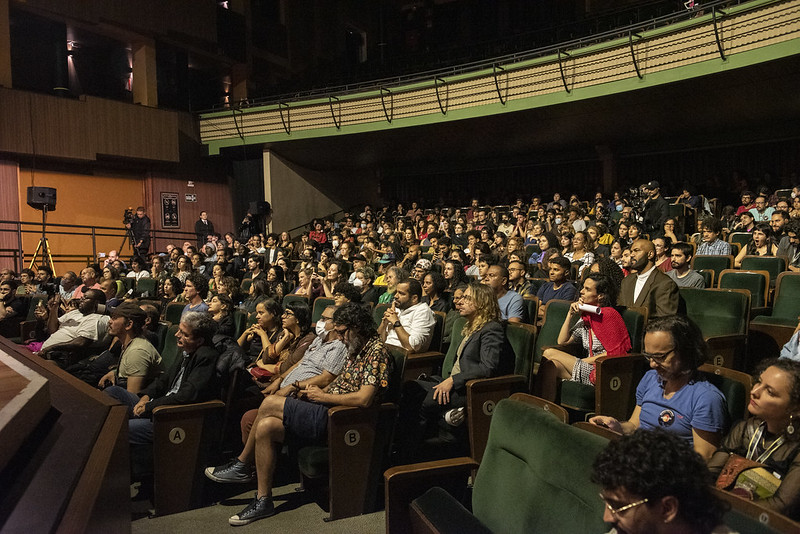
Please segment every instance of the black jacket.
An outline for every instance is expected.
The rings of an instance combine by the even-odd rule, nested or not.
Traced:
[[[148,395],[151,399],[146,405],[145,413],[149,416],[154,408],[164,405],[171,405],[186,404],[206,401],[218,397],[220,393],[216,370],[216,364],[219,354],[213,347],[201,346],[196,350],[194,354],[187,357],[179,357],[168,372],[163,373],[148,386],[140,392],[140,396]],[[167,395],[172,386],[179,371],[184,364],[185,366],[184,376],[177,392]]]

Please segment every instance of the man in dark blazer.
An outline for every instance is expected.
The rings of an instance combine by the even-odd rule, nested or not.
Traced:
[[[195,232],[197,239],[198,249],[202,249],[206,243],[209,235],[213,235],[215,233],[213,223],[208,218],[206,211],[201,211],[199,220],[195,224]]]
[[[679,296],[678,287],[672,279],[654,266],[655,251],[653,243],[645,239],[638,239],[631,245],[631,273],[622,281],[618,300],[618,304],[624,306],[647,307],[649,314],[648,318],[660,317],[677,314],[679,304]]]

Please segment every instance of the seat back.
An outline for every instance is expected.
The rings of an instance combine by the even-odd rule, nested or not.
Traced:
[[[304,295],[288,294],[283,297],[282,304],[284,308],[291,302],[302,302],[308,305],[308,298]]]
[[[148,297],[152,297],[156,296],[157,292],[158,281],[154,278],[148,277],[139,279],[136,283],[136,292],[139,296]]]
[[[703,276],[706,288],[710,288],[714,287],[715,279],[715,272],[712,270],[699,270],[698,273]]]
[[[794,321],[790,324],[796,324],[797,317],[800,315],[800,273],[786,272],[782,272],[778,277],[776,284],[775,299],[772,314],[772,318],[778,318]]]
[[[179,350],[177,346],[177,340],[175,336],[180,324],[173,324],[168,328],[165,339],[163,348],[161,352],[162,360],[162,367],[165,371],[171,369],[178,357]]]
[[[495,409],[487,446],[475,480],[472,501],[473,514],[492,532],[546,532],[551,534],[585,532],[601,532],[606,527],[602,521],[604,504],[597,496],[600,488],[588,480],[594,458],[607,446],[608,440],[567,425],[541,408],[511,399],[502,399]]]
[[[629,307],[620,311],[622,317],[627,329],[631,343],[631,353],[636,353],[641,352],[643,345],[644,328],[647,322],[648,310],[646,307]]]
[[[536,329],[533,325],[508,323],[506,327],[506,337],[510,344],[515,355],[515,361],[514,374],[524,376],[529,390],[530,389],[533,372],[533,357],[536,335]]]
[[[321,317],[325,309],[329,306],[334,305],[334,298],[318,297],[314,302],[311,320],[312,324],[317,322]]]
[[[767,298],[769,293],[770,275],[768,271],[756,271],[732,269],[725,269],[719,274],[718,287],[722,289],[744,289],[749,291],[751,296],[751,305],[754,307],[767,307]]]
[[[509,398],[537,407],[552,414],[562,422],[568,425],[569,419],[569,414],[563,407],[553,402],[525,393],[514,393]]]
[[[165,346],[166,338],[168,334],[169,327],[170,327],[169,323],[163,321],[159,321],[156,327],[155,332],[158,340],[158,344],[156,348],[160,355],[163,351]]]
[[[732,532],[738,532],[752,534],[781,534],[793,532],[800,532],[800,524],[766,506],[761,505],[758,501],[750,501],[711,486],[711,492],[719,499],[729,504],[731,508],[724,514],[723,523],[730,528]]]
[[[463,339],[462,331],[466,322],[465,317],[459,317],[454,321],[451,336],[451,341],[442,364],[441,375],[444,378],[449,377],[455,361],[457,350]]]
[[[602,357],[597,360],[595,392],[595,413],[611,416],[619,420],[628,420],[636,404],[636,389],[641,379],[649,368],[649,362],[640,354],[631,354],[620,357]]]
[[[709,270],[715,272],[715,279],[722,270],[733,268],[734,264],[734,257],[731,255],[697,255],[692,257],[692,269],[697,271],[704,270]]]
[[[375,322],[376,326],[380,324],[383,318],[383,315],[387,309],[391,306],[391,303],[378,303],[373,310],[373,319]]]
[[[699,370],[708,381],[719,389],[726,398],[729,418],[731,424],[748,415],[747,408],[750,398],[750,393],[752,386],[752,380],[751,376],[745,373],[722,367],[710,364],[705,364],[700,366]]]
[[[538,310],[540,305],[540,301],[538,297],[532,296],[523,297],[525,307],[524,309],[525,313],[524,322],[530,324],[536,324],[538,316]]]
[[[235,309],[233,313],[233,319],[235,327],[235,332],[233,338],[238,339],[246,328],[247,318],[248,320],[248,315],[246,311],[239,309]]]
[[[769,272],[771,280],[776,280],[779,275],[786,270],[786,260],[784,257],[776,256],[745,256],[742,261],[741,268],[743,270],[755,271],[762,270]]]
[[[735,243],[740,245],[740,247],[745,247],[749,243],[752,238],[752,234],[749,232],[732,232],[728,237],[728,243]]]
[[[680,295],[685,303],[687,316],[698,324],[705,338],[722,335],[733,334],[746,334],[749,316],[750,302],[750,297],[747,291],[736,289],[713,289],[679,288]]]
[[[536,339],[534,357],[534,362],[538,363],[541,361],[543,349],[549,346],[554,346],[558,344],[558,335],[568,312],[571,302],[564,300],[551,300],[545,306],[545,314],[544,321],[540,328]]]
[[[183,303],[168,303],[167,306],[164,317],[166,321],[170,322],[172,324],[179,324],[182,313],[187,304]]]
[[[428,350],[431,351],[441,352],[444,331],[444,327],[446,316],[446,312],[434,311],[434,316],[435,322],[431,340]]]

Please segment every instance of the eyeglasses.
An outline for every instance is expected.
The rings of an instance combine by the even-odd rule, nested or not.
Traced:
[[[617,508],[611,506],[603,495],[599,494],[609,512],[615,517],[624,512],[631,509],[646,503],[650,500],[646,498]]]
[[[663,363],[666,359],[668,355],[675,351],[675,348],[663,353],[649,353],[643,352],[642,355],[649,361],[653,361],[658,364]]]

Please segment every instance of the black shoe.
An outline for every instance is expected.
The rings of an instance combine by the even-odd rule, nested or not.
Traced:
[[[253,481],[255,478],[253,467],[246,464],[237,459],[218,467],[207,467],[204,472],[207,477],[212,480],[219,483],[247,483]]]
[[[229,518],[229,524],[233,526],[242,526],[263,518],[269,517],[275,514],[275,510],[273,501],[271,497],[266,497],[258,498],[257,493],[253,500],[245,509]]]

